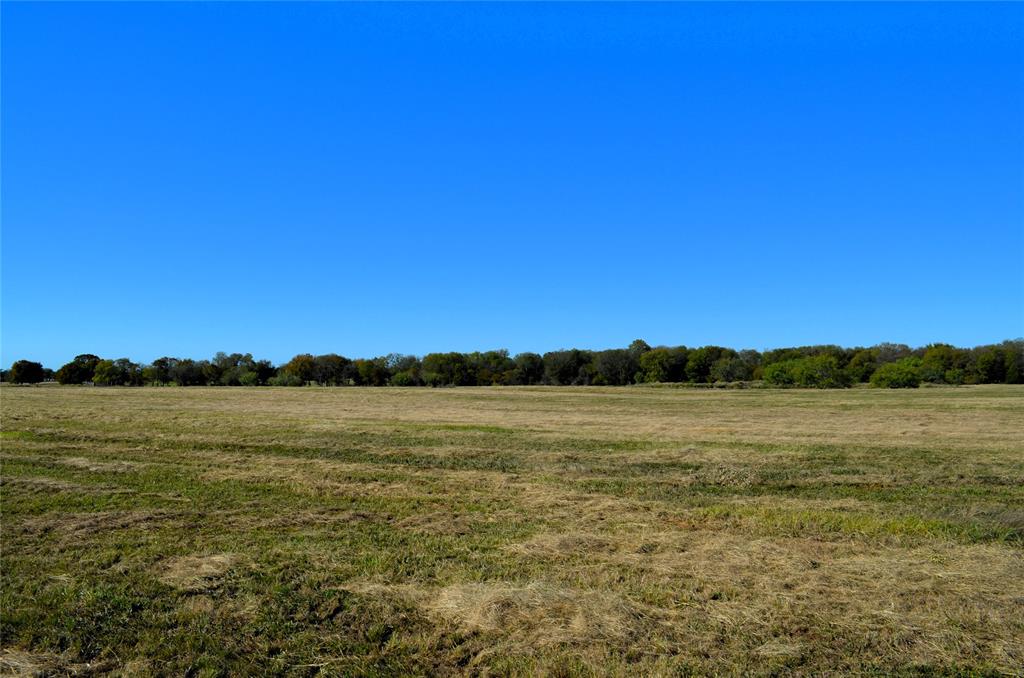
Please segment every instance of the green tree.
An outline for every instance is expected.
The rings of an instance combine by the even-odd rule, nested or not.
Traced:
[[[874,349],[861,349],[856,351],[848,363],[846,368],[852,380],[856,382],[866,383],[877,368],[878,364],[878,352]]]
[[[595,373],[593,383],[601,385],[622,385],[634,383],[639,369],[638,359],[642,354],[629,349],[611,349],[594,353],[593,361]]]
[[[333,353],[315,357],[313,362],[312,379],[322,386],[337,386],[347,384],[349,367],[352,361],[342,356]]]
[[[417,376],[410,370],[403,370],[397,372],[392,375],[389,381],[389,386],[404,387],[409,387],[421,385]]]
[[[577,349],[564,350],[549,352],[543,355],[545,379],[545,383],[556,385],[589,384],[591,379],[592,354],[588,351],[581,351]]]
[[[870,381],[873,386],[881,388],[917,388],[921,382],[921,360],[913,357],[901,359],[895,362],[884,364],[877,369],[872,376]]]
[[[142,374],[140,366],[126,358],[122,358],[115,360],[101,360],[96,366],[93,378],[94,384],[109,386],[125,386],[140,385],[142,381]]]
[[[639,356],[638,363],[639,370],[638,379],[644,383],[654,383],[671,381],[668,377],[672,360],[672,355],[669,349],[664,347],[658,347],[646,352]]]
[[[259,380],[256,363],[251,354],[234,353],[229,355],[219,351],[215,356],[212,363],[216,377],[211,383],[229,386],[238,386],[243,385],[243,377],[248,384]],[[257,376],[248,376],[252,374]]]
[[[643,369],[643,361],[654,351],[665,351],[665,353],[657,359],[660,377],[657,381],[672,382],[684,382],[687,378],[686,372],[690,350],[683,346],[660,349],[654,349],[650,352],[642,355],[640,359],[642,371]]]
[[[12,364],[8,376],[10,381],[14,383],[39,383],[43,381],[45,377],[45,371],[41,363],[25,360],[18,360]]]
[[[710,377],[712,381],[719,382],[726,382],[747,381],[753,378],[754,364],[738,355],[722,357],[715,361],[711,368]]]
[[[168,384],[174,381],[172,371],[178,363],[178,359],[164,356],[155,360],[149,365],[143,368],[143,382],[147,384],[156,385]]]
[[[1006,357],[1004,351],[997,347],[985,347],[977,352],[974,365],[974,372],[975,380],[979,383],[1003,383],[1006,378]]]
[[[849,375],[842,369],[836,356],[827,354],[821,354],[796,361],[795,372],[797,385],[802,387],[819,388],[840,388],[849,386],[851,382]]]
[[[763,380],[769,385],[781,387],[793,386],[797,383],[794,368],[795,359],[771,363],[765,366],[763,373]]]
[[[275,386],[298,387],[305,386],[307,382],[295,374],[281,369],[277,373],[266,382],[270,386]]]
[[[71,361],[63,366],[57,371],[56,376],[57,381],[62,384],[80,384],[92,381],[95,368],[101,358],[92,354],[82,354],[77,356]]]
[[[511,376],[508,383],[519,385],[532,385],[542,383],[544,378],[544,363],[543,359],[539,354],[526,352],[515,355],[513,360],[514,366]]]
[[[807,388],[840,388],[848,386],[852,380],[849,374],[840,367],[838,358],[833,355],[822,354],[781,361],[767,365],[764,369],[764,382],[774,386],[793,386]]]
[[[1003,342],[1001,346],[1004,354],[1005,372],[1005,382],[1013,384],[1024,383],[1024,339]]]
[[[422,370],[422,363],[415,355],[404,355],[395,353],[386,356],[386,366],[391,376],[388,383],[393,386],[419,386],[423,385],[421,374]]]
[[[370,386],[382,386],[387,384],[390,377],[391,376],[387,368],[387,361],[385,357],[379,357],[372,359],[358,359],[354,362],[358,376],[357,385]]]
[[[627,350],[631,354],[634,359],[639,359],[640,356],[649,351],[653,348],[645,341],[641,339],[635,339],[629,346]]]
[[[873,347],[879,364],[883,364],[897,361],[908,357],[912,357],[912,351],[910,347],[904,344],[882,343]]]
[[[723,356],[724,349],[717,346],[705,346],[690,351],[688,357],[686,371],[686,375],[689,381],[696,383],[706,383],[712,380],[711,373],[712,365]]]
[[[432,353],[424,356],[422,363],[422,378],[425,384],[432,386],[452,386],[469,385],[475,383],[475,377],[471,372],[469,362],[464,354],[455,352],[447,353]]]
[[[470,371],[474,376],[474,382],[478,385],[494,385],[508,383],[515,365],[514,361],[510,358],[507,350],[501,349],[478,353],[472,353],[466,356]]]
[[[946,373],[960,367],[966,362],[958,349],[948,344],[933,344],[926,347],[921,361],[920,372],[923,381],[934,383],[942,383],[946,381]]]
[[[202,361],[198,362],[191,359],[180,359],[182,360],[171,359],[168,364],[168,373],[171,380],[180,386],[196,386],[206,384]]]

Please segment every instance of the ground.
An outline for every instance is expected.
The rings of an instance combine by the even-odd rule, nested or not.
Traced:
[[[1024,675],[1024,387],[992,386],[906,390],[777,391],[639,387],[605,388],[321,389],[2,387],[2,591],[0,595],[0,667],[8,671],[122,675],[353,674],[757,675],[788,674]]]

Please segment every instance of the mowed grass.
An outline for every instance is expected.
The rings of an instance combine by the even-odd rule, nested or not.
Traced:
[[[646,388],[280,389],[118,389],[4,386],[2,399],[2,653],[0,664],[8,671],[132,675],[413,675],[418,674],[567,675],[1024,675],[1024,387],[994,386],[888,391],[726,391]]]

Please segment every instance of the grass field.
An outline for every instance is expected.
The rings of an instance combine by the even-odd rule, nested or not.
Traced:
[[[787,674],[1024,675],[1024,387],[994,386],[888,391],[728,391],[667,388],[259,389],[118,389],[4,386],[2,398],[2,660],[6,671],[111,672],[123,675],[352,674],[754,675]]]

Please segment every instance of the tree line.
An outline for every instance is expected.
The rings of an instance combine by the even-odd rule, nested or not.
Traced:
[[[146,365],[125,358],[107,359],[83,353],[53,372],[39,363],[21,359],[0,373],[1,380],[16,383],[56,382],[105,386],[435,386],[544,385],[624,385],[638,383],[742,384],[756,382],[775,387],[843,388],[862,382],[885,388],[916,387],[923,383],[947,384],[1024,383],[1024,338],[971,348],[960,348],[940,343],[918,348],[888,342],[871,347],[845,348],[833,345],[780,348],[762,352],[721,347],[651,346],[639,339],[624,348],[597,351],[574,349],[512,355],[506,350],[465,353],[433,353],[422,356],[391,354],[374,358],[351,359],[335,354],[299,354],[279,367],[267,360],[255,360],[250,353],[218,353],[210,360],[162,357]]]

